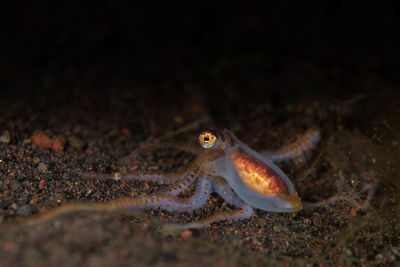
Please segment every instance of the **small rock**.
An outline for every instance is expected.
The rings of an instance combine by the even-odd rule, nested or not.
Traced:
[[[278,226],[273,226],[274,233],[275,232],[281,232],[281,228]]]
[[[350,249],[346,249],[345,252],[348,256],[351,256],[353,254],[351,250]]]
[[[33,162],[34,164],[38,164],[40,162],[40,158],[39,158],[35,156],[33,158]]]
[[[268,225],[268,223],[266,219],[264,218],[260,218],[259,221],[259,226],[263,228]]]
[[[27,138],[23,140],[23,145],[26,145],[31,143],[33,141],[29,138]]]
[[[4,131],[2,135],[0,137],[0,143],[4,143],[7,144],[10,142],[10,135],[9,131]]]
[[[15,203],[13,203],[9,205],[8,208],[10,209],[17,210],[18,209],[18,205]]]
[[[90,189],[86,192],[85,197],[87,197],[92,194],[93,190],[92,192],[92,189]]]
[[[123,127],[122,132],[125,136],[130,136],[131,135],[131,131],[127,128],[124,128]]]
[[[0,222],[1,224],[4,220],[4,216],[5,218],[6,213],[4,209],[0,208]]]
[[[68,143],[72,148],[77,149],[81,149],[85,145],[84,141],[83,141],[77,137],[75,136],[69,136],[68,138],[67,136]]]
[[[192,237],[193,234],[192,231],[188,230],[185,230],[181,232],[181,237],[182,239],[186,239]]]
[[[40,147],[51,149],[55,151],[62,152],[64,148],[66,141],[66,139],[62,136],[56,136],[52,138],[51,138],[45,134],[41,133],[34,133],[31,137],[32,143]]]
[[[41,172],[45,173],[48,172],[48,169],[46,164],[42,162],[40,162],[37,167],[36,169],[40,171]]]
[[[27,188],[29,188],[31,186],[31,182],[27,180],[23,180],[22,183],[23,186]]]
[[[109,133],[110,136],[115,136],[119,134],[119,130],[115,128],[113,129],[111,129],[111,131]]]
[[[159,169],[159,166],[151,166],[147,168],[149,169],[147,170],[151,171],[155,171]]]
[[[350,210],[350,213],[353,218],[354,217],[357,215],[357,209],[353,208]]]
[[[33,209],[31,205],[23,205],[17,210],[16,214],[21,217],[27,217],[32,215],[33,213]]]
[[[0,216],[4,216],[6,213],[6,211],[4,209],[0,208]]]
[[[22,187],[20,183],[14,180],[12,180],[10,184],[10,188],[14,191],[17,192],[22,189]]]
[[[165,238],[168,237],[172,237],[176,238],[176,237],[180,236],[181,232],[180,230],[176,228],[171,225],[167,224],[162,224],[158,226],[157,229],[161,236]]]

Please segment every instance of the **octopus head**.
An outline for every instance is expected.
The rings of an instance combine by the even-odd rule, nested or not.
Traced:
[[[207,149],[211,149],[221,151],[228,149],[234,145],[235,143],[236,138],[234,136],[232,132],[227,129],[215,128],[211,129],[213,130],[207,130],[202,132],[199,136],[199,141],[202,147]]]

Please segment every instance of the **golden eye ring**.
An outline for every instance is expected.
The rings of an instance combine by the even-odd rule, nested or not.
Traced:
[[[199,136],[199,141],[202,147],[205,148],[209,148],[213,147],[215,143],[217,138],[216,137],[212,132],[208,131],[203,131]]]

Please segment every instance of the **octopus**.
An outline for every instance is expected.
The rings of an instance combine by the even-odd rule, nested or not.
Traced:
[[[228,220],[233,221],[248,219],[254,214],[254,210],[258,209],[271,212],[299,212],[303,207],[302,202],[289,178],[276,164],[301,157],[317,145],[320,139],[320,132],[316,129],[309,130],[296,141],[276,151],[267,151],[259,153],[249,147],[237,138],[228,128],[215,128],[211,130],[204,131],[198,136],[200,146],[196,147],[181,145],[176,146],[181,149],[198,155],[190,165],[181,171],[174,173],[114,174],[102,174],[79,172],[78,175],[83,178],[98,179],[108,179],[120,181],[148,181],[169,185],[165,189],[148,195],[132,198],[125,197],[101,203],[71,203],[29,218],[27,222],[34,222],[46,220],[62,214],[78,211],[84,212],[103,211],[110,212],[118,210],[137,210],[160,209],[170,212],[182,213],[197,210],[203,207],[212,193],[218,194],[221,198],[236,209],[231,211],[218,213],[211,217],[205,219],[184,224],[174,224],[176,228],[185,229],[203,228],[215,222]],[[169,145],[157,143],[139,149],[126,158],[127,163],[138,154],[147,149],[161,148]],[[314,205],[316,206],[331,203],[340,200],[350,200],[347,195],[338,195]],[[195,188],[194,193],[187,197],[178,196],[192,186]],[[362,191],[370,191],[369,198],[372,190],[370,186],[366,186]],[[351,200],[353,204],[358,205],[356,201]]]

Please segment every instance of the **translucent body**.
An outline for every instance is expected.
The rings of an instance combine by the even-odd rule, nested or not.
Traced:
[[[253,207],[267,211],[278,212],[292,212],[300,210],[302,206],[292,183],[288,177],[271,161],[262,155],[253,150],[239,140],[229,131],[225,129],[219,134],[224,134],[226,139],[230,140],[231,146],[228,142],[223,145],[223,151],[225,152],[225,156],[213,161],[213,171],[215,171],[226,180],[235,193],[245,202]],[[272,172],[274,177],[270,178],[270,180],[279,180],[286,188],[285,192],[279,192],[275,193],[267,192],[261,193],[260,190],[256,190],[247,184],[246,185],[247,180],[238,171],[238,164],[236,160],[238,154],[244,154],[248,161],[253,161],[262,162],[257,167],[263,171],[271,173]]]

